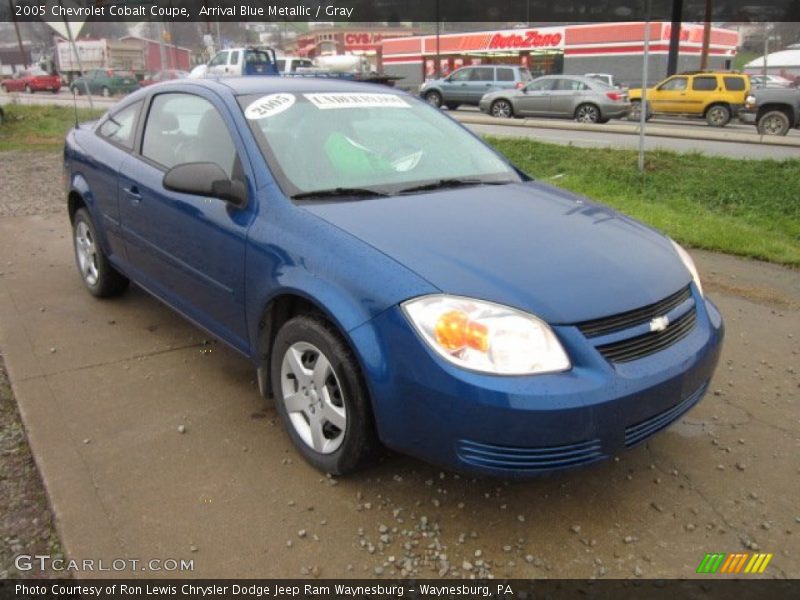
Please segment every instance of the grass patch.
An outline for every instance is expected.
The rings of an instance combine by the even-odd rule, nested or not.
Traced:
[[[667,151],[648,151],[646,155],[646,174],[643,180],[637,169],[637,151],[617,149],[589,149],[549,144],[528,140],[490,137],[486,139],[524,171],[536,177],[608,205],[657,228],[686,245],[800,267],[800,160],[739,160],[706,156],[698,153],[681,154]]]
[[[3,108],[6,118],[0,128],[0,151],[18,150],[27,151],[57,151],[62,150],[66,134],[75,124],[75,112],[73,106],[25,105],[5,104]],[[102,109],[78,108],[78,118],[80,122],[96,119],[106,111]]]

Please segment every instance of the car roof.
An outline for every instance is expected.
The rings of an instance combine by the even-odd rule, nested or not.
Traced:
[[[373,83],[357,82],[339,79],[311,77],[245,76],[243,77],[233,77],[179,80],[182,82],[220,90],[220,87],[226,88],[235,95],[266,94],[284,92],[292,93],[323,92],[333,93],[341,92],[386,93],[405,93],[395,89]]]

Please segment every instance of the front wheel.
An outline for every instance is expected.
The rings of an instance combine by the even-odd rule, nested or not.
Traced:
[[[500,99],[493,102],[490,108],[490,113],[493,117],[500,118],[511,118],[513,115],[513,108],[511,104],[508,100]]]
[[[584,123],[598,123],[601,119],[601,114],[597,106],[590,104],[582,104],[576,109],[575,114],[576,121]]]
[[[757,126],[758,133],[762,135],[781,136],[785,136],[789,131],[791,124],[788,116],[783,111],[777,110],[773,110],[765,113],[758,119]]]
[[[84,207],[75,212],[73,220],[73,238],[76,261],[78,269],[84,284],[91,294],[97,297],[111,297],[119,295],[125,291],[129,284],[129,280],[115,269],[110,263],[100,247],[93,222],[88,212]]]
[[[438,108],[441,108],[443,101],[442,95],[436,91],[431,91],[425,94],[425,100],[432,105]]]
[[[311,465],[324,472],[339,475],[354,472],[365,463],[373,452],[375,436],[370,402],[357,361],[345,341],[331,324],[319,317],[305,315],[291,318],[278,332],[271,353],[270,375],[276,407],[296,448]]]
[[[721,104],[710,107],[706,113],[706,120],[709,126],[716,127],[725,127],[731,119],[731,110],[726,106]]]
[[[627,117],[629,121],[639,122],[641,118],[641,100],[635,100],[631,102],[631,107],[628,113]],[[648,121],[652,118],[652,113],[648,105],[648,110],[645,116],[645,120]]]

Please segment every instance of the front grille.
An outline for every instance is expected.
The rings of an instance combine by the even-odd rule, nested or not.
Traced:
[[[523,447],[503,446],[487,444],[465,440],[460,440],[457,445],[457,454],[465,462],[482,468],[537,471],[566,468],[586,464],[600,460],[607,457],[602,450],[600,440],[595,440],[573,444],[559,446],[539,447]]]
[[[655,353],[675,343],[689,334],[696,324],[696,310],[693,308],[668,326],[665,330],[658,332],[653,332],[597,347],[598,351],[608,360],[612,362],[627,362],[639,359]]]
[[[691,294],[688,286],[660,301],[644,307],[607,317],[583,322],[576,325],[586,337],[595,337],[623,330],[647,322],[656,317],[664,315],[687,300]]]
[[[624,442],[626,447],[632,446],[644,440],[660,430],[665,428],[687,412],[691,408],[701,399],[708,387],[708,381],[688,397],[669,409],[645,420],[639,423],[626,428]]]

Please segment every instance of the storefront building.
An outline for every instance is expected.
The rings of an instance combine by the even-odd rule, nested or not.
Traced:
[[[382,40],[382,65],[387,74],[403,77],[397,86],[407,89],[415,88],[426,79],[435,77],[438,73],[445,75],[462,66],[478,64],[509,64],[527,66],[534,76],[555,73],[573,74],[606,73],[613,75],[617,82],[634,86],[641,85],[646,23],[636,22],[533,27],[518,29],[448,34],[438,36],[431,35],[386,39]],[[663,78],[666,74],[671,26],[670,22],[653,22],[650,27],[648,82],[653,83]],[[739,42],[738,31],[712,27],[710,39],[708,69],[731,69]],[[704,27],[698,24],[684,24],[681,29],[678,71],[699,69]]]
[[[313,58],[324,55],[340,55],[344,54],[359,55],[367,57],[374,70],[379,70],[382,41],[387,38],[401,39],[414,33],[411,29],[404,27],[391,27],[365,30],[336,27],[316,28],[297,37],[291,46],[286,48],[287,53],[309,58]]]

